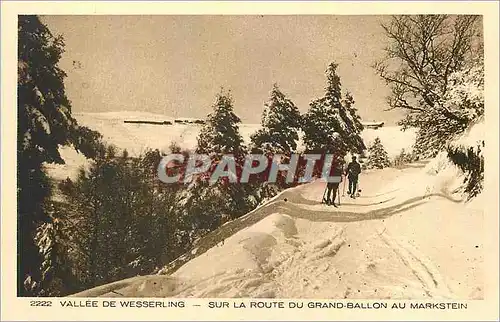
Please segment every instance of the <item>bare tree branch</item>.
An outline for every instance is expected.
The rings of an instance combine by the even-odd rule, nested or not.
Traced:
[[[434,110],[445,117],[462,123],[466,121],[462,117],[440,105],[440,100],[448,90],[448,81],[451,74],[463,67],[471,56],[474,37],[477,33],[476,24],[479,16],[419,15],[414,16],[393,16],[391,22],[382,26],[389,40],[389,44],[385,50],[386,58],[373,66],[379,75],[392,89],[391,97],[388,101],[390,109],[401,108],[418,114],[430,110]],[[399,62],[400,66],[394,70],[389,69],[388,61]]]

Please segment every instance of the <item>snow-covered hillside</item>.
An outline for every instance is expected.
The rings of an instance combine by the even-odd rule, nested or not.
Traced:
[[[135,155],[145,151],[146,148],[158,149],[162,151],[168,152],[168,148],[171,142],[175,142],[183,148],[192,149],[196,147],[196,139],[201,126],[196,124],[181,124],[175,123],[173,117],[157,114],[142,112],[110,112],[106,113],[76,113],[74,116],[79,123],[101,133],[107,142],[114,144],[120,148],[126,148],[131,154]],[[250,135],[259,128],[260,124],[241,124],[240,129],[241,133],[244,138],[248,142]],[[168,125],[136,124],[123,123],[132,120],[163,121],[170,121],[174,124]],[[182,118],[183,121],[188,118]]]
[[[478,204],[469,204],[465,207],[459,195],[452,193],[462,184],[462,177],[458,169],[449,163],[443,154],[426,165],[422,162],[404,169],[388,169],[367,171],[361,178],[362,196],[357,199],[342,197],[340,209],[319,204],[326,183],[318,181],[285,191],[266,204],[243,217],[227,224],[200,240],[192,251],[156,275],[137,277],[88,290],[74,296],[137,297],[208,297],[361,298],[421,299],[428,298],[457,299],[479,299],[483,297],[483,251],[482,238],[483,212]]]
[[[174,142],[184,149],[192,149],[196,148],[197,138],[201,125],[195,124],[179,124],[174,122],[174,118],[169,116],[144,112],[128,111],[123,111],[119,112],[95,113],[74,113],[74,116],[80,124],[98,132],[102,134],[105,141],[116,146],[121,149],[127,149],[130,155],[138,155],[145,152],[148,149],[158,149],[164,152],[168,152],[170,144]],[[46,165],[51,177],[57,179],[62,179],[75,176],[77,167],[88,164],[83,155],[79,154],[71,147],[60,147],[61,155],[67,164],[63,165]],[[260,124],[240,124],[240,130],[241,134],[248,144],[250,136],[259,128]],[[171,125],[125,123],[125,121],[171,121]]]

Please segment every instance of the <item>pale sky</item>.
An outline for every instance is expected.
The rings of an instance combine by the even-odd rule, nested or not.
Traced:
[[[66,90],[75,112],[140,111],[164,114],[176,117],[206,117],[221,87],[232,90],[235,111],[245,123],[258,123],[274,82],[278,83],[282,91],[304,112],[308,109],[310,101],[323,95],[326,80],[324,72],[331,61],[337,61],[343,89],[352,91],[360,116],[367,121],[382,120],[392,124],[402,116],[400,111],[385,112],[388,89],[370,66],[382,56],[386,40],[379,23],[388,17],[378,16],[323,16],[47,16],[41,17],[54,34],[60,34],[65,38],[66,47],[60,65],[67,73]]]

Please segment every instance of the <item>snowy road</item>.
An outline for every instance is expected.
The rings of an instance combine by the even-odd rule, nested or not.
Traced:
[[[483,213],[472,205],[466,206],[451,193],[461,179],[453,168],[434,170],[440,165],[417,164],[405,169],[385,169],[364,173],[361,179],[362,197],[355,199],[343,197],[339,208],[320,204],[326,183],[318,181],[285,191],[265,205],[211,233],[198,242],[195,249],[163,271],[163,275],[137,277],[99,287],[80,293],[75,296],[140,297],[240,297],[295,298],[419,299],[432,298],[455,299],[477,299],[483,297],[482,272],[483,259],[481,237]]]

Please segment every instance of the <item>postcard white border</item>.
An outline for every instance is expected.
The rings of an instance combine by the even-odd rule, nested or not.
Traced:
[[[365,1],[353,2],[287,2],[283,1],[267,2],[157,2],[135,1],[84,2],[2,1],[1,6],[1,91],[1,159],[2,163],[1,238],[2,245],[1,298],[2,320],[50,320],[54,321],[73,320],[232,320],[386,320],[498,320],[499,298],[499,249],[498,192],[499,101],[498,97],[499,79],[499,53],[498,49],[499,29],[499,3],[495,1],[485,2],[446,1],[438,2],[369,2]],[[479,14],[484,16],[485,42],[486,122],[487,126],[485,160],[485,192],[488,202],[485,206],[484,238],[485,252],[485,299],[478,301],[456,301],[469,305],[467,310],[364,310],[304,309],[300,310],[286,309],[208,309],[207,304],[211,299],[185,299],[190,308],[119,309],[103,308],[63,308],[56,306],[51,308],[29,307],[30,298],[16,298],[16,203],[16,138],[17,14],[59,15],[155,15],[208,14],[243,15],[254,14],[277,15],[358,15],[411,14],[415,13],[430,14],[440,13],[457,14]],[[53,302],[57,304],[60,298],[53,298]],[[306,304],[311,300],[299,299]],[[358,302],[379,302],[374,300]],[[229,302],[238,302],[230,298]],[[420,301],[404,301],[408,303]]]

